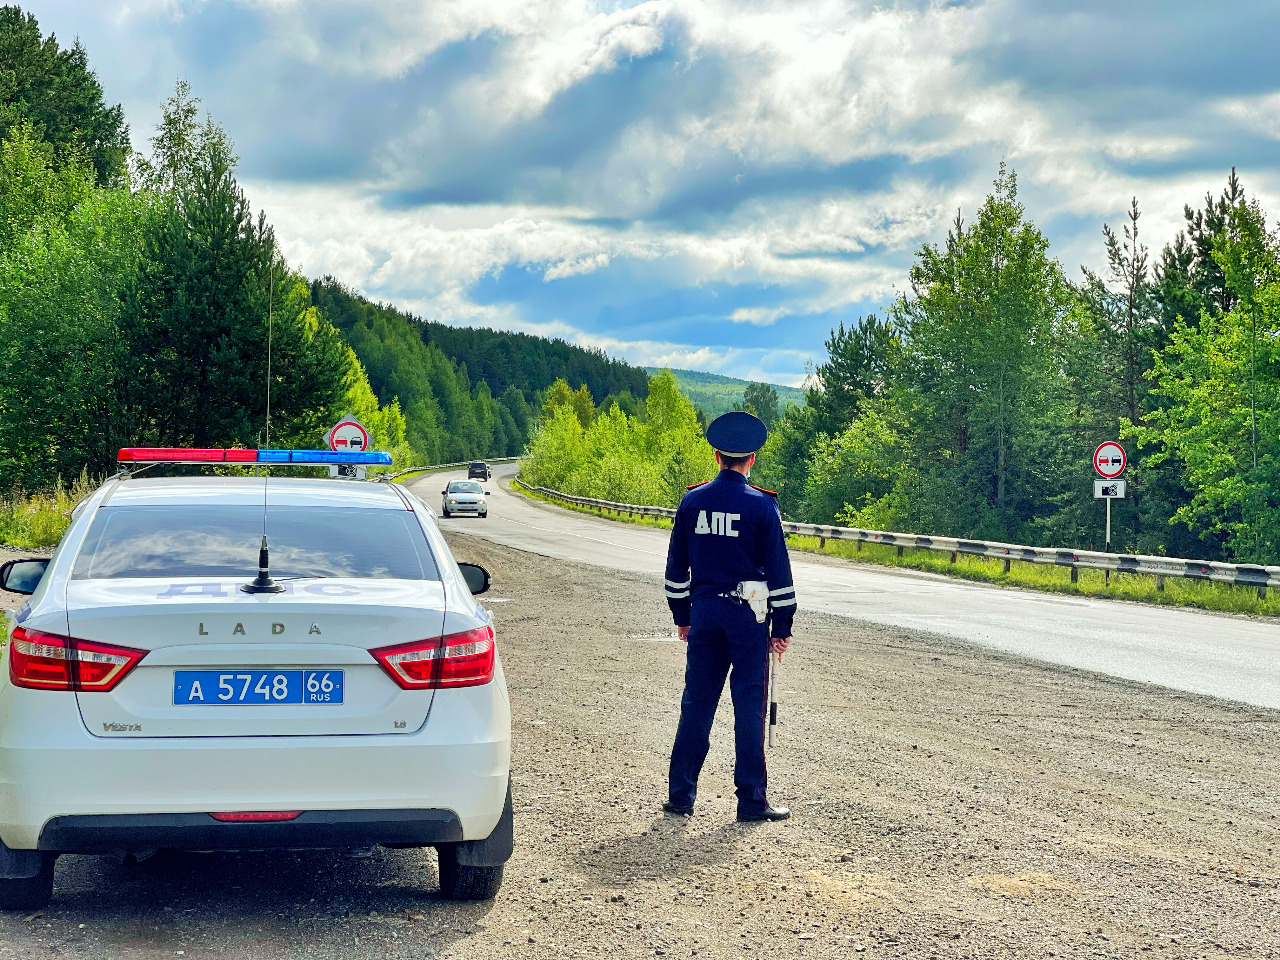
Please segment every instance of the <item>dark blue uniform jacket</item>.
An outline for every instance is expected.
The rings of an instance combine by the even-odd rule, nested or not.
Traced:
[[[750,485],[739,472],[723,469],[714,480],[690,489],[679,504],[670,541],[665,578],[667,600],[678,626],[689,626],[692,601],[733,591],[740,581],[762,580],[768,582],[772,637],[789,637],[796,604],[791,570],[777,503],[774,494]]]

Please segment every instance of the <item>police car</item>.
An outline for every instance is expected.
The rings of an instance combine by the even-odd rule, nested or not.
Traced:
[[[0,586],[30,598],[11,614],[0,685],[0,909],[35,909],[52,897],[54,860],[61,853],[143,856],[158,849],[214,851],[278,848],[436,847],[442,893],[462,900],[494,897],[512,849],[509,704],[490,616],[474,597],[490,585],[484,568],[455,562],[426,503],[396,484],[270,476],[149,478],[120,473],[79,505],[51,560],[11,561],[0,568]],[[125,449],[119,454],[127,471],[149,463],[261,463],[390,462],[378,452]]]

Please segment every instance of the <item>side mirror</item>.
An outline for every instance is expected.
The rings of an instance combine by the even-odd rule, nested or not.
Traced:
[[[492,496],[491,491],[485,490],[484,493],[487,496]]]
[[[469,563],[458,563],[459,568],[470,590],[473,595],[483,594],[488,591],[491,585],[491,574],[481,565]]]
[[[441,490],[441,495],[447,495],[447,489],[445,490]]]
[[[50,562],[50,559],[19,559],[9,561],[0,566],[0,589],[17,594],[30,595],[35,592]]]

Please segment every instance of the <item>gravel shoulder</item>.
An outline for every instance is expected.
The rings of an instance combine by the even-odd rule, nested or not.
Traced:
[[[457,558],[485,563],[495,575],[492,602],[513,708],[517,851],[495,903],[459,906],[439,899],[432,851],[377,851],[365,856],[319,852],[169,857],[131,869],[105,860],[68,857],[59,862],[55,903],[40,916],[0,915],[0,957],[440,957],[460,960],[567,957],[1133,957],[1280,957],[1280,713],[1034,663],[844,618],[801,613],[782,675],[779,747],[769,755],[772,800],[793,806],[792,821],[742,826],[733,821],[731,705],[722,702],[695,816],[684,821],[659,814],[684,665],[656,579],[558,561],[450,533]]]

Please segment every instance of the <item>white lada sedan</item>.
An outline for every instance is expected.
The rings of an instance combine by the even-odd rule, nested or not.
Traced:
[[[264,478],[211,477],[170,479],[111,479],[82,505],[50,561],[12,561],[0,568],[0,587],[32,596],[11,614],[0,700],[0,908],[36,908],[52,897],[54,860],[60,853],[142,855],[158,849],[217,851],[276,848],[437,847],[442,893],[462,900],[494,897],[512,849],[509,705],[489,614],[472,596],[489,586],[483,567],[455,563],[426,504],[395,484],[271,478],[265,490],[270,574],[283,593],[248,593],[241,588],[256,574],[264,522]]]

